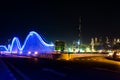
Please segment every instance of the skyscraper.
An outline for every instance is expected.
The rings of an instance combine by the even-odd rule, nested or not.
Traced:
[[[82,22],[82,18],[81,20],[82,17],[80,15],[79,20],[79,26],[78,31],[79,29],[79,36],[78,34],[79,40],[78,39],[79,42],[79,46],[81,43],[81,30],[82,24],[81,26]]]

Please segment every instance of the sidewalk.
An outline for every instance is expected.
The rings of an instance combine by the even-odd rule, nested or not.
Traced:
[[[5,64],[0,58],[0,80],[16,80],[16,78],[14,76]]]

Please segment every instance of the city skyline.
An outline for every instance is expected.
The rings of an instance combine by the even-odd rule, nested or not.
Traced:
[[[45,1],[41,2],[29,1],[22,2],[14,1],[2,1],[0,6],[1,11],[0,16],[0,27],[1,25],[0,32],[0,36],[1,38],[0,43],[3,43],[7,42],[6,39],[10,39],[15,36],[20,36],[21,41],[23,42],[26,36],[25,36],[29,31],[33,31],[33,30],[44,36],[48,41],[49,42],[53,42],[56,40],[62,40],[66,42],[71,42],[79,39],[79,17],[82,17],[81,24],[82,28],[81,29],[81,34],[83,42],[85,42],[89,40],[93,37],[107,37],[105,36],[112,37],[120,37],[119,32],[119,14],[120,12],[118,11],[119,7],[115,7],[117,6],[117,4],[107,3],[101,3],[95,2],[97,3],[87,2],[88,3],[80,2],[74,2],[76,1],[70,2],[64,1],[59,2]]]

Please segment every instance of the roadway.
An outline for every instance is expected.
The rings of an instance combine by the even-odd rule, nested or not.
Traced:
[[[47,59],[33,58],[15,58],[11,58],[7,57],[5,58],[1,58],[1,59],[11,71],[16,78],[18,80],[119,80],[120,78],[120,62],[118,61],[109,60],[104,57],[93,57],[77,58],[70,60],[51,60]]]

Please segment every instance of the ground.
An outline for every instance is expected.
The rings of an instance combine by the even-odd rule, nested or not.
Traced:
[[[1,59],[6,65],[10,70],[16,78],[18,80],[51,80],[119,80],[120,78],[120,62],[118,61],[110,60],[104,57],[89,57],[77,58],[70,60],[52,60],[48,59],[32,58],[10,58],[6,57],[8,58],[1,58]]]

